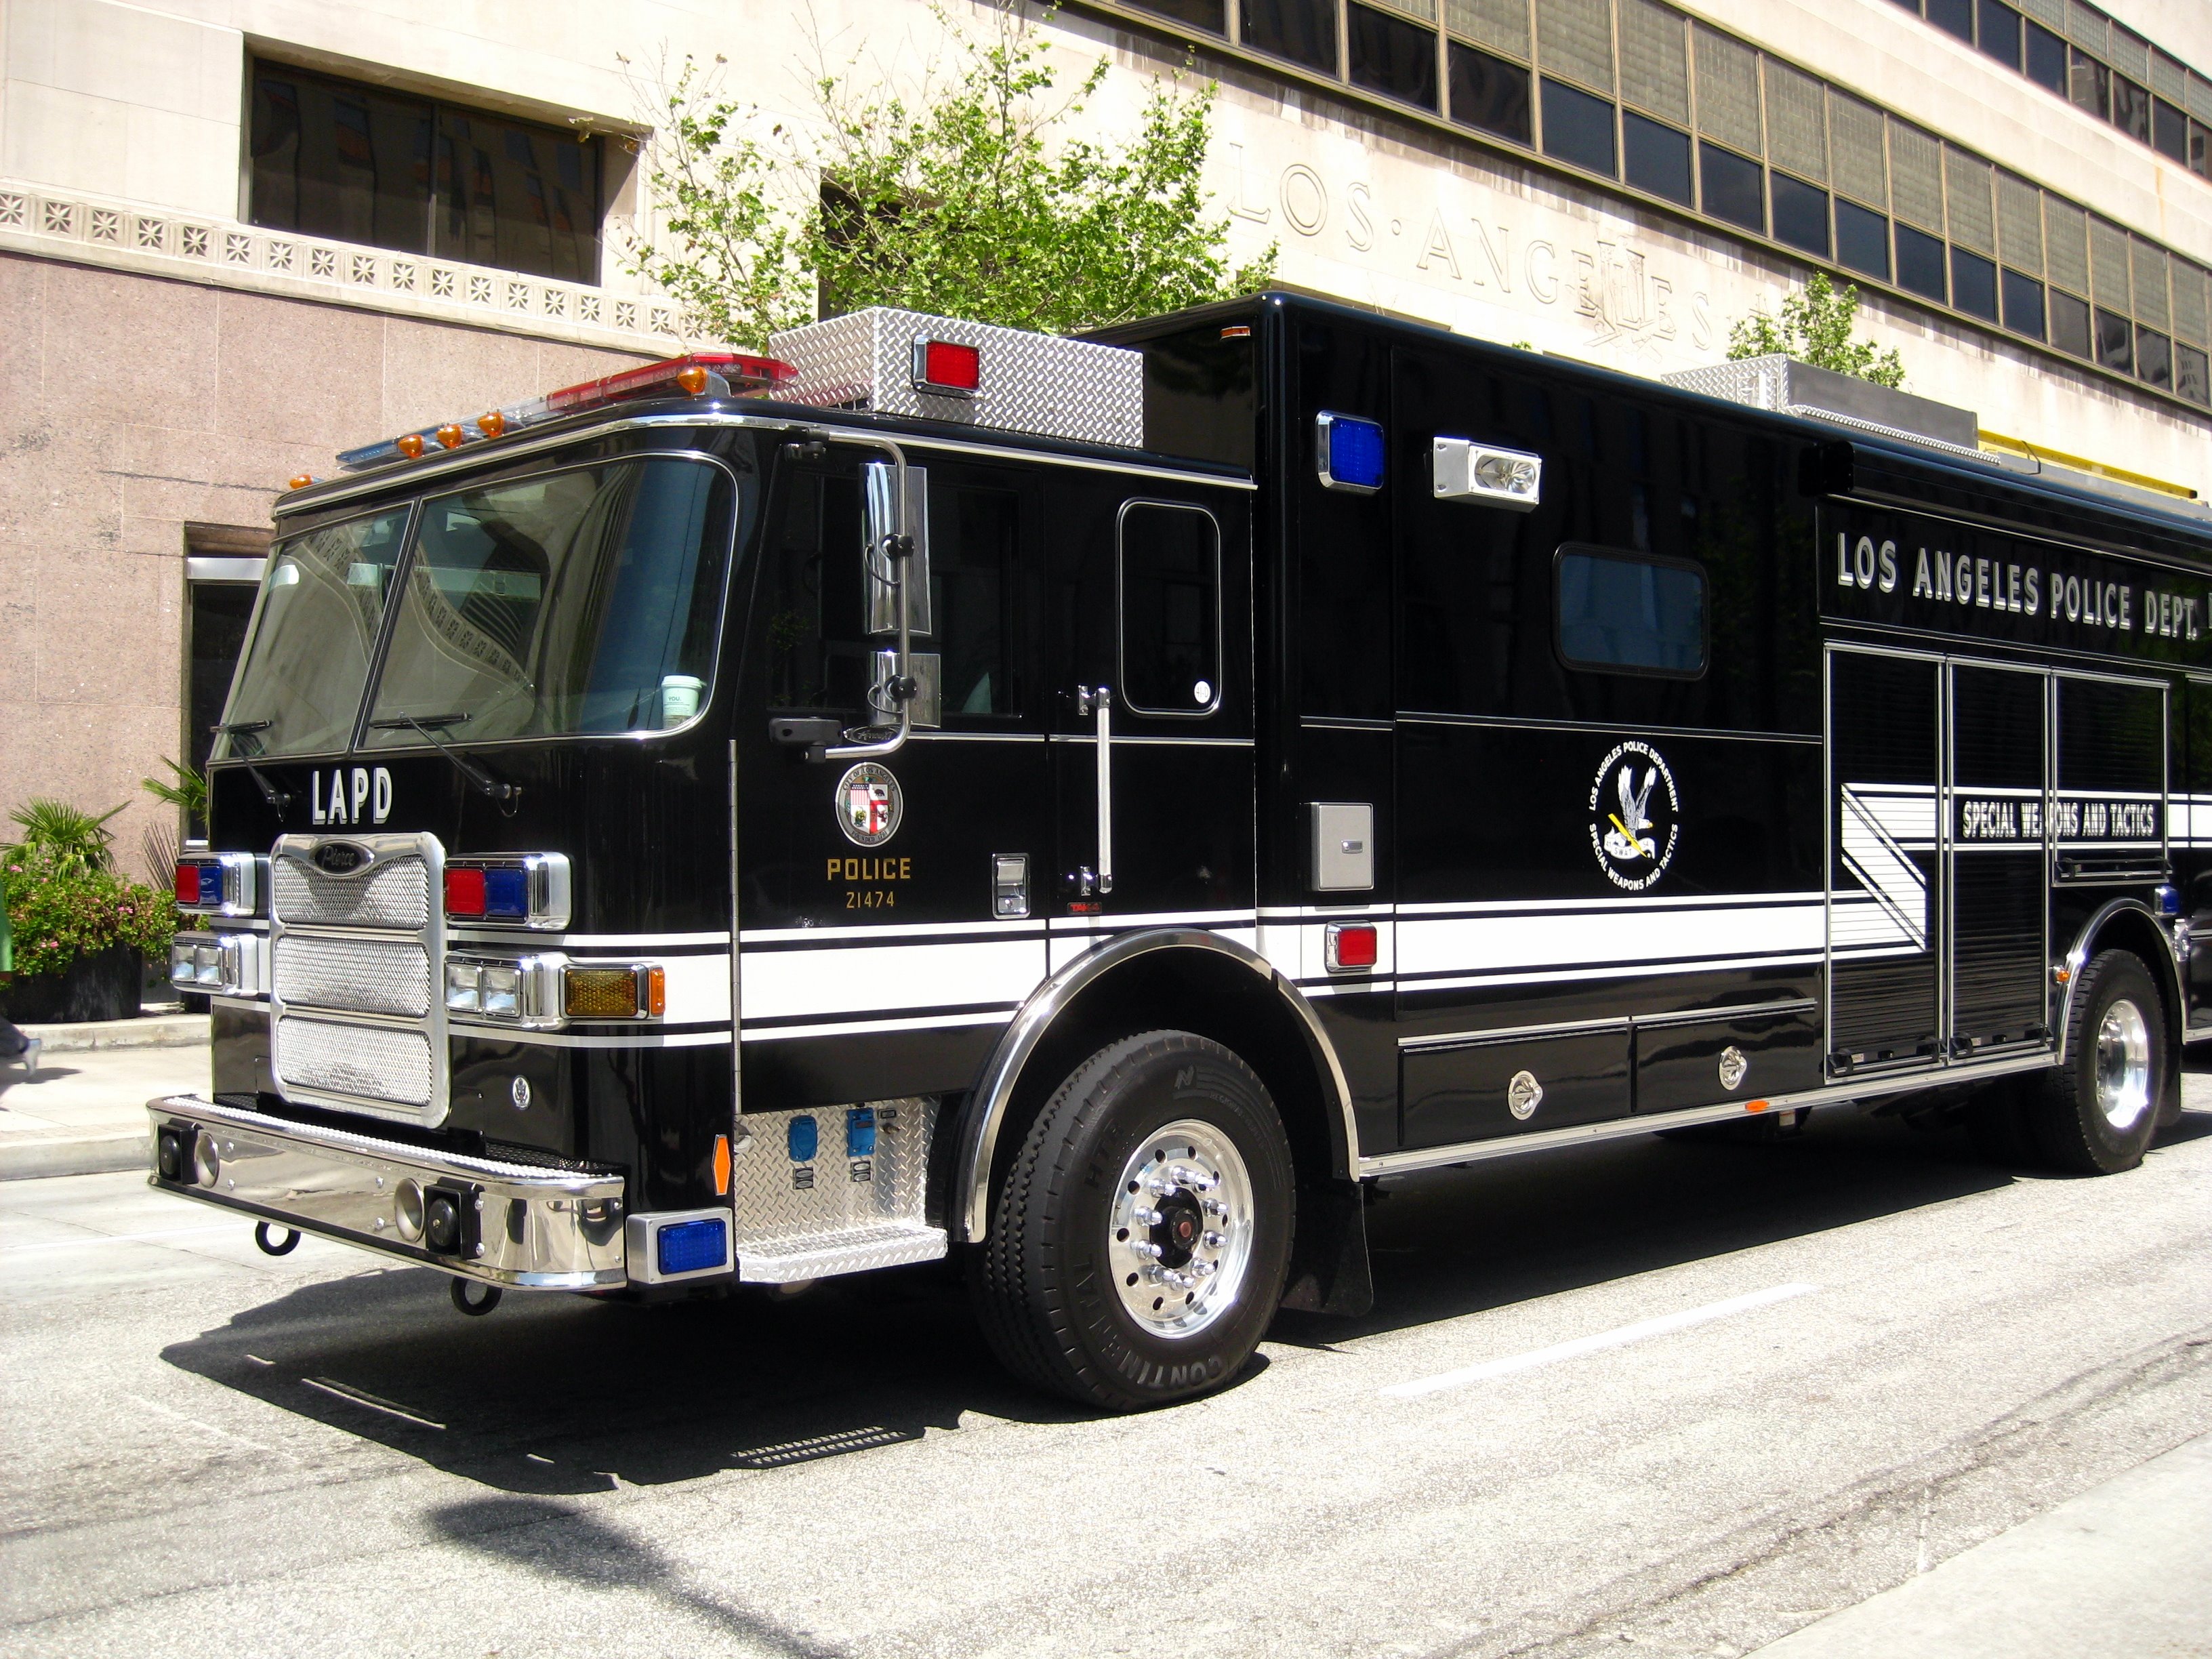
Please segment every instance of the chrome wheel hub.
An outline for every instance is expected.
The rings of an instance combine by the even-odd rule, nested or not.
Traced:
[[[2094,1057],[2097,1106],[2112,1128],[2124,1133],[2133,1127],[2150,1108],[2150,1042],[2145,1017],[2132,1000],[2117,1000],[2103,1016],[2097,1036]]]
[[[1180,1339],[1200,1332],[1237,1304],[1250,1262],[1254,1220],[1251,1182],[1243,1159],[1228,1137],[1206,1122],[1187,1119],[1165,1125],[1140,1143],[1124,1169],[1108,1215],[1108,1258],[1123,1306],[1142,1328],[1156,1335]]]

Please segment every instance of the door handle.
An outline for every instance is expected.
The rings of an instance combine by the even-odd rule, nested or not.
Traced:
[[[1078,872],[1077,884],[1081,896],[1106,896],[1113,891],[1110,689],[1103,684],[1092,688],[1078,686],[1076,693],[1078,714],[1095,717],[1097,756],[1097,860],[1096,868],[1085,867]]]

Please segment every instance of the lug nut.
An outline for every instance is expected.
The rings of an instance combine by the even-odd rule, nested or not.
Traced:
[[[1142,1257],[1157,1261],[1164,1253],[1161,1246],[1149,1241],[1132,1241],[1128,1247],[1132,1252]]]
[[[1224,1248],[1227,1241],[1224,1235],[1217,1231],[1209,1231],[1202,1235],[1200,1242],[1206,1249],[1218,1251]]]

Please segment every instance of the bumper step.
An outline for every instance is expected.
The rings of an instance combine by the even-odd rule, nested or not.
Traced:
[[[947,1234],[944,1228],[925,1224],[892,1223],[856,1229],[738,1244],[739,1279],[744,1282],[784,1284],[941,1259],[947,1255]]]

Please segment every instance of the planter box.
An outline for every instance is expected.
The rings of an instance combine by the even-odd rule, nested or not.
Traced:
[[[17,1024],[73,1023],[131,1018],[138,1015],[144,968],[140,952],[132,947],[118,946],[78,959],[60,974],[34,975],[15,974],[0,989],[0,1016]]]

